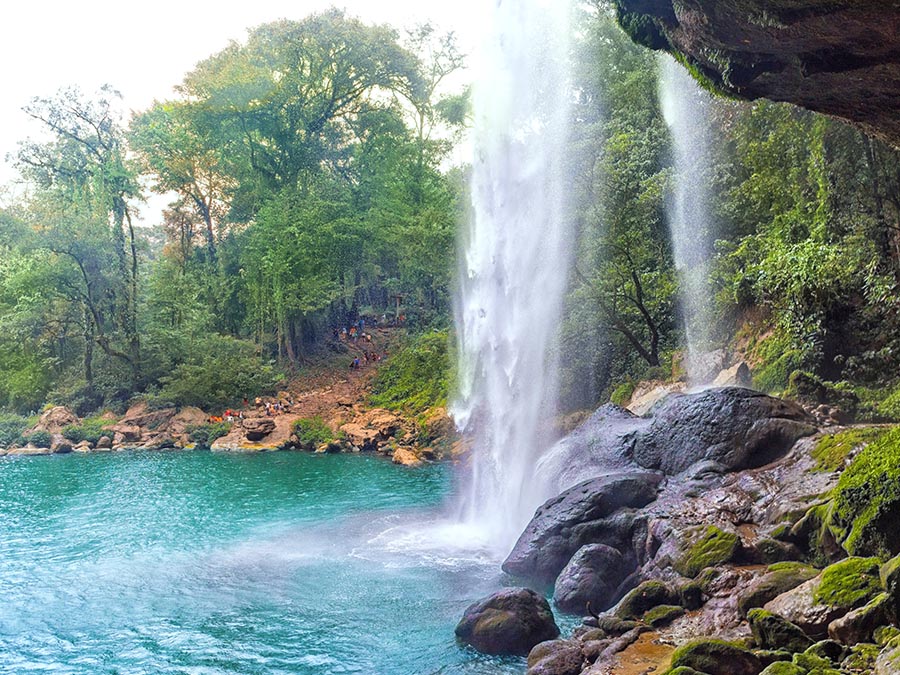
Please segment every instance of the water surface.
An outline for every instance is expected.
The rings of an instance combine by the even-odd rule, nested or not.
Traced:
[[[361,673],[380,675],[522,673],[522,660],[482,657],[454,642],[453,628],[467,604],[500,587],[498,559],[471,543],[470,533],[443,521],[440,510],[453,488],[448,464],[409,470],[376,457],[290,453],[234,455],[199,452],[144,452],[0,459],[0,673],[16,673],[304,674]]]

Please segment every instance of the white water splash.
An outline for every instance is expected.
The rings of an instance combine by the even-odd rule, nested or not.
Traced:
[[[474,440],[471,474],[462,515],[464,522],[478,524],[497,548],[510,547],[544,496],[532,470],[538,457],[549,441],[548,422],[555,410],[557,388],[553,350],[569,266],[569,229],[565,203],[567,181],[564,168],[569,114],[568,55],[569,3],[550,0],[497,0],[479,63],[474,94],[475,124],[475,153],[472,182],[472,219],[464,242],[457,313],[461,385],[452,411],[458,426]]]
[[[699,366],[699,356],[710,347],[714,324],[708,276],[708,269],[714,235],[709,210],[710,193],[709,176],[709,113],[710,97],[674,59],[663,54],[660,58],[659,94],[663,115],[671,133],[674,146],[676,176],[674,193],[667,206],[685,325],[688,380],[693,387],[708,384]]]

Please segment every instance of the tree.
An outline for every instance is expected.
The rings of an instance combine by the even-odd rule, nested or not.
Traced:
[[[137,314],[138,294],[138,245],[128,200],[139,195],[134,167],[127,161],[123,134],[113,105],[119,94],[105,86],[93,100],[85,98],[77,89],[64,89],[53,98],[35,99],[24,110],[49,131],[51,140],[44,143],[29,141],[22,144],[18,156],[19,165],[38,189],[30,212],[35,221],[33,245],[67,257],[76,264],[81,276],[80,294],[86,312],[85,372],[90,375],[90,354],[95,341],[107,354],[127,362],[131,375],[132,387],[139,388],[141,380],[141,361]],[[112,334],[106,328],[108,318],[99,306],[104,294],[112,294],[113,330],[121,333],[124,348],[115,347]],[[105,266],[92,259],[93,255],[111,249],[115,257],[116,277],[107,276]]]

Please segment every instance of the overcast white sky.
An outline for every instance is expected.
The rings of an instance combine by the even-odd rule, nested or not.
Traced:
[[[388,23],[401,29],[428,19],[443,30],[455,30],[464,51],[471,54],[479,39],[478,31],[492,0],[284,0],[233,0],[227,3],[192,0],[158,0],[138,3],[115,0],[13,0],[6,3],[0,14],[0,183],[9,181],[14,174],[4,158],[16,150],[18,141],[36,133],[21,109],[32,97],[50,95],[63,86],[76,85],[88,93],[107,82],[122,92],[127,109],[138,110],[172,95],[172,89],[197,62],[225,47],[230,40],[245,40],[247,28],[281,18],[297,19],[335,5],[368,22]]]

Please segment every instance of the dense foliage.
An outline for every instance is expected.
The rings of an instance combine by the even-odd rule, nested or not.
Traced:
[[[108,87],[91,98],[72,88],[33,102],[26,111],[42,128],[42,138],[22,143],[17,163],[30,190],[0,216],[0,406],[23,411],[39,409],[45,401],[69,404],[83,413],[105,406],[118,407],[139,392],[158,404],[223,406],[273,390],[281,378],[317,352],[334,327],[386,312],[401,296],[408,323],[426,325],[449,314],[450,255],[461,194],[461,173],[440,168],[463,117],[464,97],[444,95],[443,80],[463,65],[453,39],[425,25],[402,37],[390,27],[367,25],[334,9],[296,21],[284,20],[254,28],[244,43],[234,43],[195,66],[178,88],[178,95],[122,122],[117,93]],[[143,183],[159,193],[175,195],[160,228],[149,229],[137,221]]]

